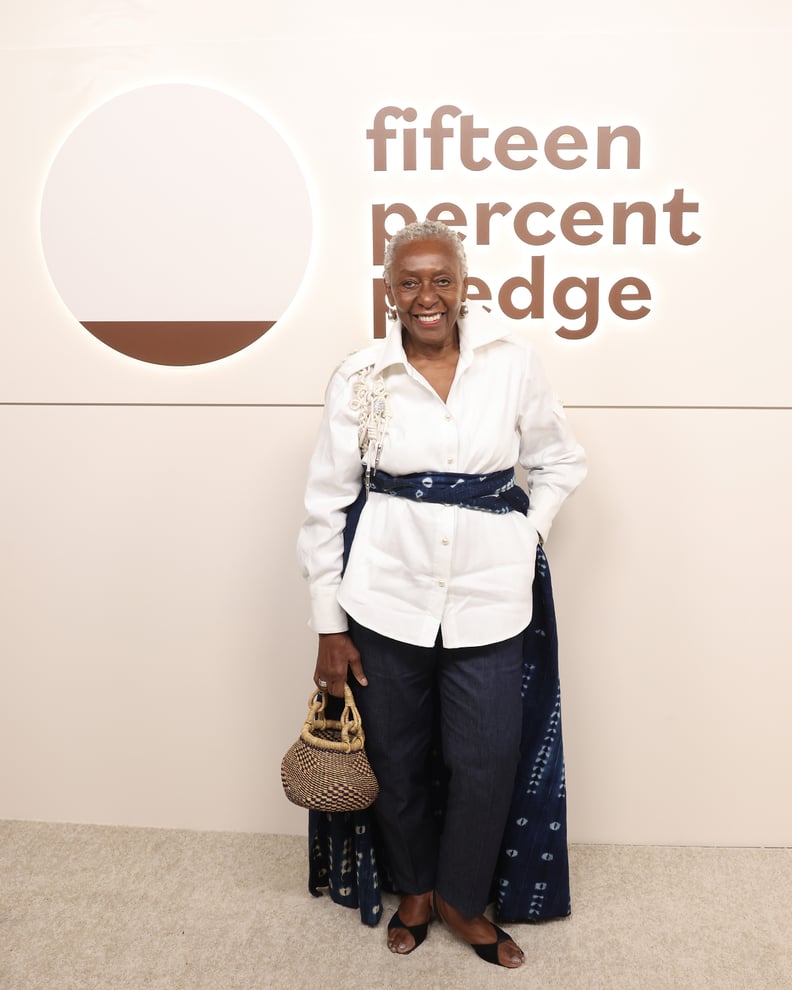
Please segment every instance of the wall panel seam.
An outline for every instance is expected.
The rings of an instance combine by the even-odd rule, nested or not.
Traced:
[[[0,407],[9,408],[23,408],[30,407],[53,408],[210,408],[298,409],[323,408],[323,403],[269,403],[153,402],[25,402],[0,401]],[[603,404],[564,404],[565,410],[600,410],[713,411],[791,411],[792,406],[784,405],[698,405],[676,404],[637,404],[625,405]]]

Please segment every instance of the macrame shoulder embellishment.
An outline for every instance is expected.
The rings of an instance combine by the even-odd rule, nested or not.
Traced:
[[[387,425],[390,418],[388,395],[382,375],[371,376],[372,364],[360,370],[354,377],[351,408],[358,413],[358,439],[361,456],[366,466],[365,486],[368,497],[371,472],[377,469],[387,431]]]

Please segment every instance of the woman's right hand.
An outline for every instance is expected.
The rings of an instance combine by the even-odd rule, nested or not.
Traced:
[[[368,683],[363,669],[359,652],[347,632],[343,633],[320,634],[314,680],[318,687],[337,697],[343,697],[347,674],[350,669],[357,682],[365,687]],[[321,682],[326,682],[325,688]]]

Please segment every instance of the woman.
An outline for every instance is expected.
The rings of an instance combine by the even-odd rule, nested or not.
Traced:
[[[513,940],[484,917],[520,754],[522,634],[530,622],[535,555],[560,505],[585,476],[584,458],[530,348],[467,304],[467,266],[461,240],[443,223],[426,221],[408,225],[391,238],[385,254],[384,278],[393,326],[385,339],[343,361],[328,385],[324,417],[310,468],[299,550],[312,601],[312,627],[320,635],[314,683],[339,697],[350,674],[366,732],[368,755],[381,786],[374,808],[401,901],[388,927],[388,948],[406,955],[423,942],[433,913],[489,962],[516,969],[525,957]],[[442,833],[432,812],[428,774],[434,718],[438,718],[443,757],[450,779]],[[365,499],[344,571],[343,536],[350,506]],[[513,468],[518,461],[528,472],[531,502],[514,484]]]

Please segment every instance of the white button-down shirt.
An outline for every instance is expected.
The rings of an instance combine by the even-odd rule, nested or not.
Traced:
[[[445,404],[405,356],[398,323],[381,342],[346,359],[330,380],[321,427],[309,470],[305,502],[307,515],[298,540],[298,555],[311,592],[311,627],[322,634],[347,630],[347,615],[381,634],[414,645],[431,646],[441,628],[445,647],[455,648],[497,642],[519,633],[531,621],[532,589],[538,533],[545,539],[559,507],[586,475],[585,459],[569,428],[562,409],[548,385],[532,347],[495,323],[481,308],[470,305],[470,315],[460,322],[460,354],[454,380]],[[379,467],[393,475],[432,471],[484,474],[522,464],[529,479],[530,508],[527,517],[518,512],[498,514],[371,493],[363,509],[347,567],[341,577],[343,512],[356,498],[361,484],[360,414],[354,403],[356,384],[381,377],[385,387],[387,420]]]

